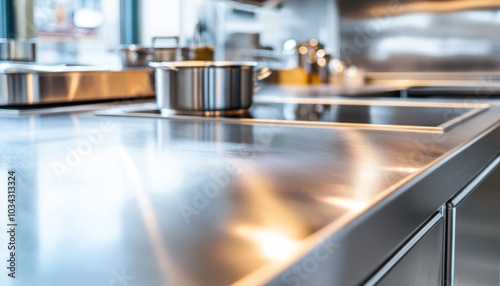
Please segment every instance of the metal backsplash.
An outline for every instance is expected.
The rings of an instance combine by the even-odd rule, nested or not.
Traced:
[[[340,54],[342,59],[348,63],[364,67],[369,71],[382,72],[395,72],[406,71],[410,72],[443,71],[485,71],[500,70],[500,1],[496,0],[338,0],[338,7],[340,15]]]

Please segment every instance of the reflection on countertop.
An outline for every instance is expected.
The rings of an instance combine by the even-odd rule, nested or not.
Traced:
[[[443,158],[477,136],[498,120],[498,111],[495,107],[444,134],[335,128],[311,128],[270,124],[248,125],[221,122],[138,118],[99,117],[89,113],[80,113],[0,118],[0,172],[4,174],[9,170],[16,170],[18,177],[18,278],[11,280],[0,278],[1,285],[113,285],[122,279],[131,285],[214,285],[266,283],[283,271],[293,261],[312,248],[313,244],[326,238],[340,236],[374,206]],[[318,279],[330,282],[346,281],[341,268],[332,271],[339,277],[332,280],[318,272]],[[361,237],[352,244],[365,243],[375,237]],[[348,249],[339,238],[337,249]],[[379,259],[377,255],[364,259],[370,262]],[[5,258],[6,248],[1,247],[0,256]],[[6,226],[6,217],[1,216],[0,223]],[[1,196],[0,204],[5,203],[6,197]],[[333,256],[346,254],[339,250]]]

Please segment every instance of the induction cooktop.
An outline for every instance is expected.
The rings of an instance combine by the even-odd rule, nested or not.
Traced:
[[[160,118],[176,120],[195,120],[214,121],[243,124],[274,124],[299,125],[317,127],[345,127],[371,129],[403,130],[419,132],[444,132],[480,113],[488,109],[490,105],[484,104],[465,104],[426,102],[359,100],[320,100],[316,99],[304,100],[293,99],[280,101],[272,100],[255,102],[252,108],[246,113],[234,116],[214,117],[207,117],[184,115],[178,115],[168,112],[161,112],[154,103],[122,107],[103,111],[97,111],[96,115],[115,116],[146,117]]]

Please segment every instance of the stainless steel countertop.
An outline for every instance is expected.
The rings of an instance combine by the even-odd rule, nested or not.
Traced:
[[[242,125],[219,122],[198,122],[136,118],[98,117],[88,113],[11,117],[0,117],[0,187],[7,187],[7,170],[15,170],[17,175],[17,279],[7,277],[5,267],[0,276],[0,285],[225,285],[233,283],[244,285],[327,285],[321,283],[350,283],[354,281],[341,272],[357,271],[366,275],[383,260],[382,254],[394,249],[426,214],[431,215],[448,197],[449,189],[423,207],[424,200],[438,190],[418,185],[452,158],[498,121],[500,107],[493,108],[445,134],[368,130],[330,127],[322,128],[270,125]],[[284,270],[319,246],[324,247],[325,262],[317,259],[315,268],[307,276]],[[6,258],[7,195],[5,191],[0,197],[0,258]],[[465,165],[448,164],[450,185],[464,184],[469,174],[454,178]],[[399,219],[382,212],[394,207],[394,202],[412,192],[415,204],[397,205]],[[353,247],[360,250],[380,242],[373,255],[364,258],[350,252]],[[378,215],[378,223],[363,227],[363,235],[352,236],[355,230]],[[474,167],[492,154],[471,158],[468,167]],[[357,263],[359,269],[347,270],[341,267],[343,262],[348,266]],[[326,265],[330,257],[344,261],[333,265]],[[400,232],[382,240],[393,231]],[[401,225],[402,217],[410,220]],[[500,146],[498,137],[493,146]]]

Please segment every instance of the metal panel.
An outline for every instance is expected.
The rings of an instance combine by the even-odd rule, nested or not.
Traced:
[[[150,69],[106,70],[92,69],[92,67],[58,67],[54,68],[46,67],[46,70],[8,69],[0,70],[0,106],[27,105],[89,101],[154,96],[154,71]]]
[[[456,208],[450,206],[451,203],[447,203],[446,208],[446,235],[445,233],[446,238],[445,245],[445,260],[444,281],[444,285],[449,286],[454,285],[454,270],[455,248],[455,230],[456,226],[455,224]]]
[[[291,265],[280,275],[272,279],[267,285],[357,285],[369,278],[379,266],[389,259],[391,254],[402,246],[401,243],[408,240],[417,228],[422,226],[423,222],[469,181],[476,176],[481,168],[488,164],[498,151],[500,130],[494,127],[469,143],[453,156],[428,170],[422,175],[425,179],[416,181],[399,190],[397,195],[388,203],[373,208],[355,223],[345,228],[334,236],[325,236],[317,246]],[[268,273],[260,271],[242,280],[247,283],[242,285],[260,285]],[[333,252],[325,261],[315,258],[323,253],[325,248]],[[315,272],[300,272],[300,270],[309,270],[310,265]],[[316,265],[311,260],[322,261]],[[457,132],[461,133],[469,128],[465,128]],[[457,134],[452,130],[448,135]]]
[[[389,262],[375,275],[364,285],[385,285],[389,286],[394,285],[441,285],[443,269],[443,261],[444,223],[442,215],[439,213],[434,216]]]
[[[448,212],[452,215],[447,223],[451,235],[448,239],[449,248],[447,274],[451,278],[446,285],[500,285],[500,210],[497,205],[500,200],[500,156],[488,166],[488,167],[448,204]]]
[[[272,125],[245,125],[214,122],[100,117],[84,114],[30,116],[0,119],[0,167],[4,175],[8,169],[14,169],[20,175],[19,194],[19,279],[11,279],[5,275],[0,276],[0,285],[119,285],[119,278],[134,278],[128,285],[274,285],[313,285],[356,285],[364,281],[410,238],[423,222],[477,174],[498,153],[500,129],[487,129],[499,119],[498,106],[489,110],[444,134],[446,138],[430,133],[318,128],[283,127]],[[91,149],[80,161],[67,167],[67,158],[90,143]],[[195,212],[186,220],[179,206],[189,206]],[[70,170],[62,175],[53,169],[56,162]],[[210,199],[200,193],[209,190]],[[294,273],[294,265],[304,272]]]
[[[497,33],[500,26],[499,15],[499,1],[493,0],[478,0],[474,1],[456,0],[440,0],[436,1],[416,0],[407,0],[395,1],[391,0],[361,1],[339,0],[340,20],[340,44],[341,58],[348,63],[364,67],[369,71],[390,72],[412,71],[419,72],[426,71],[430,72],[441,71],[496,71],[500,66],[499,54],[500,48],[500,42]]]

